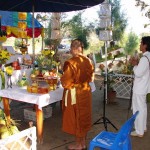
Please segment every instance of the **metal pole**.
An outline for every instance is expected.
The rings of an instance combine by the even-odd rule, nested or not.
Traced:
[[[34,40],[35,36],[35,30],[34,26],[35,28],[34,19],[34,6],[35,0],[31,1],[33,2],[32,9],[32,47],[33,57],[32,55],[33,62],[34,64],[35,58],[35,38]]]
[[[107,67],[108,67],[107,64],[107,41],[105,41],[105,100],[107,105],[107,78],[108,76],[107,77],[108,72]]]

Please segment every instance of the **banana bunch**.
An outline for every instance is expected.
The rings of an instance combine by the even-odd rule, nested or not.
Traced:
[[[5,114],[1,108],[0,110],[0,139],[3,139],[8,137],[9,136],[19,132],[19,131],[16,125],[18,124],[12,119],[8,118],[7,118]]]
[[[13,74],[14,68],[10,66],[9,66],[5,68],[5,73],[6,71],[7,75],[11,75],[10,76]]]

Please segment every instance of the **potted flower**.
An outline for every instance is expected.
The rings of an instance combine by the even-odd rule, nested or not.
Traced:
[[[107,83],[107,90],[108,92],[107,93],[108,103],[116,103],[116,92],[113,87],[113,86],[115,82],[113,78],[113,76],[109,76],[108,74]]]

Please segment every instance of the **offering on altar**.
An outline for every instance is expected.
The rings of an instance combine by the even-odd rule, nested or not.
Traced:
[[[12,64],[12,66],[14,69],[15,70],[20,70],[21,69],[20,65],[18,61],[14,61]]]
[[[45,79],[46,81],[49,85],[50,90],[56,90],[58,81],[58,78],[56,77],[46,77]]]
[[[48,93],[50,90],[49,86],[45,85],[39,85],[35,80],[32,84],[27,86],[27,91],[30,93],[45,94]]]
[[[23,87],[28,85],[28,82],[25,74],[25,72],[22,76],[21,80],[20,80],[17,82],[18,86]]]
[[[58,74],[56,69],[50,70],[52,71],[44,70],[41,71],[37,69],[34,69],[31,74],[31,79],[34,83],[34,81],[36,82],[45,81],[49,86],[49,90],[55,90],[57,88],[58,78]]]

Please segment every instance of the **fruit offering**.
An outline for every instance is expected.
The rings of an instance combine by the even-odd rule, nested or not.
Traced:
[[[20,80],[17,82],[18,86],[23,87],[23,86],[27,86],[28,84],[28,83],[25,73],[24,73],[21,79],[22,80]]]
[[[3,139],[9,137],[9,136],[14,134],[20,132],[17,127],[16,125],[18,124],[12,119],[8,118],[7,118],[5,114],[1,108],[0,111],[0,139]]]
[[[46,86],[40,86],[32,84],[33,85],[28,85],[27,87],[27,91],[30,93],[34,93],[43,94],[47,94],[50,90],[50,88]]]
[[[48,82],[50,90],[56,90],[57,86],[58,80],[56,77],[47,77],[46,79],[45,77],[47,84]]]

